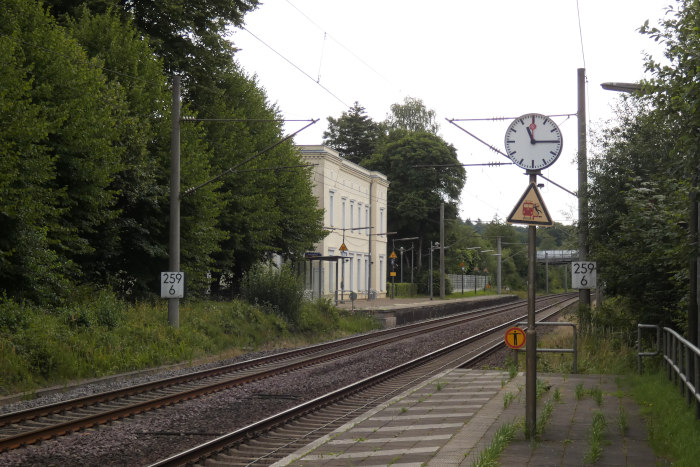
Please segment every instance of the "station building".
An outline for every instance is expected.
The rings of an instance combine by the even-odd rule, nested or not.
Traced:
[[[324,212],[324,227],[331,232],[322,241],[315,245],[314,251],[306,252],[305,273],[305,284],[312,297],[322,296],[341,301],[349,299],[352,291],[357,298],[385,297],[387,289],[387,194],[389,183],[385,174],[368,170],[341,157],[337,151],[323,145],[298,145],[304,163],[313,164],[313,192]]]

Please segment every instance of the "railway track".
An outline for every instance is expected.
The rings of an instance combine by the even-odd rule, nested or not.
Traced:
[[[73,400],[0,416],[0,452],[9,450],[141,413],[232,387],[239,386],[277,374],[285,373],[350,354],[368,350],[375,347],[416,335],[506,312],[524,306],[523,302],[509,304],[409,325],[331,342],[191,374]],[[542,301],[554,301],[562,298],[546,297]]]
[[[447,369],[468,366],[503,346],[503,330],[524,318],[519,317],[406,363],[330,393],[238,430],[177,454],[154,464],[150,467],[160,467],[186,465],[248,466],[253,465],[271,465],[310,443],[331,433],[369,409],[387,401],[406,390]],[[537,312],[537,321],[545,320],[559,313],[569,305],[576,302],[576,297],[543,306]]]

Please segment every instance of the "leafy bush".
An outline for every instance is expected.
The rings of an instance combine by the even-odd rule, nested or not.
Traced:
[[[83,328],[89,328],[95,326],[102,326],[108,329],[114,329],[118,324],[124,320],[126,304],[117,298],[113,292],[105,290],[101,290],[97,292],[97,297],[85,297],[61,310],[68,325],[72,327]]]
[[[428,295],[430,294],[429,283],[428,284],[429,271],[425,271],[419,275],[419,279],[417,285],[418,293]],[[433,295],[440,296],[440,272],[433,269]],[[445,294],[448,295],[452,293],[452,284],[450,280],[445,279]]]
[[[241,297],[252,304],[271,308],[286,318],[289,322],[297,324],[299,322],[304,296],[304,287],[300,278],[296,276],[289,266],[285,265],[279,270],[272,266],[265,264],[257,264],[243,278],[241,282]]]
[[[394,297],[414,297],[417,293],[418,284],[404,283],[397,283],[393,284],[388,282],[387,287],[387,295],[391,297],[392,289],[393,287],[394,291]],[[438,284],[438,291],[439,289],[439,282]]]
[[[29,307],[23,304],[18,304],[11,299],[9,299],[3,296],[4,297],[0,297],[0,333],[4,330],[14,333],[26,325],[27,315],[30,312]]]
[[[320,298],[313,302],[306,302],[302,308],[297,326],[298,331],[308,335],[309,334],[315,335],[330,332],[337,328],[340,320],[340,315],[338,309],[334,307],[329,299]]]

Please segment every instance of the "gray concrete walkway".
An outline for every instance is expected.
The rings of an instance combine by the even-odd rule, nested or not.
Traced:
[[[499,456],[499,465],[532,466],[578,466],[594,464],[604,466],[655,466],[657,460],[647,442],[645,425],[634,402],[619,392],[612,376],[593,376],[540,374],[538,379],[547,387],[538,403],[539,419],[544,407],[551,405],[551,413],[535,442],[526,441],[522,427],[525,411],[524,374],[520,374],[510,381],[507,373],[496,371],[455,369],[444,373],[361,415],[332,434],[309,445],[275,464],[301,466],[386,466],[401,467],[477,465],[478,457],[493,443],[494,434],[499,427],[509,424],[519,424],[514,436]],[[601,412],[606,424],[597,459],[592,458],[591,432],[594,415]]]

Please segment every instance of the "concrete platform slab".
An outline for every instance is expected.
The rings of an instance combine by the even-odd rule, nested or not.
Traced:
[[[644,467],[657,465],[656,458],[647,441],[647,434],[636,404],[618,391],[613,376],[541,374],[537,377],[549,386],[538,402],[538,419],[542,417],[542,408],[549,404],[552,412],[534,441],[525,439],[523,425],[525,411],[524,374],[519,374],[509,382],[507,372],[497,371],[456,369],[444,373],[367,412],[330,435],[314,442],[274,464],[280,466],[293,464],[299,467],[345,465],[370,466],[471,466],[492,442],[496,430],[506,424],[517,424],[514,437],[498,457],[500,465],[537,466],[570,466],[587,465]],[[607,422],[599,452],[592,448],[591,439],[592,419],[600,413]],[[617,420],[622,412],[628,427],[623,433]]]

